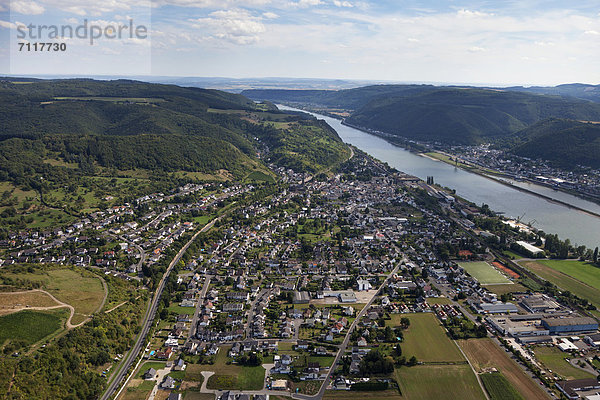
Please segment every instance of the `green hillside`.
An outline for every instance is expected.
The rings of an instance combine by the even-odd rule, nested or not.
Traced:
[[[131,81],[99,81],[83,79],[61,80],[30,80],[30,84],[16,84],[0,78],[0,219],[5,224],[22,226],[39,223],[50,224],[57,219],[48,215],[48,206],[55,215],[66,209],[68,215],[62,215],[63,223],[73,216],[98,207],[101,199],[111,195],[118,202],[127,201],[146,192],[164,190],[185,180],[243,180],[250,176],[266,176],[270,182],[274,174],[267,168],[269,163],[303,172],[317,172],[328,168],[349,155],[347,147],[330,127],[307,114],[282,112],[269,103],[257,104],[243,96],[219,91]],[[39,191],[44,193],[45,203],[40,205]]]
[[[468,87],[437,87],[426,85],[379,85],[338,91],[298,90],[249,90],[242,93],[254,99],[349,110],[352,114],[345,120],[351,124],[385,132],[413,140],[426,141],[437,141],[450,144],[475,144],[492,141],[508,136],[540,121],[550,118],[565,118],[577,120],[600,121],[600,104],[570,97],[550,96],[509,90],[483,89]]]
[[[584,123],[571,120],[550,119],[550,120],[540,122],[520,132],[516,136],[519,143],[512,150],[515,154],[535,159],[540,158],[548,160],[558,165],[569,168],[579,165],[600,168],[600,124]]]

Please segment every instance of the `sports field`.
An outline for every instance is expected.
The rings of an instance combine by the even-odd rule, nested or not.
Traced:
[[[396,370],[395,374],[402,393],[402,397],[411,400],[420,400],[439,399],[450,400],[485,399],[485,396],[478,382],[469,365],[465,364],[461,365],[422,365],[411,367],[402,367]]]
[[[524,371],[509,357],[505,351],[488,338],[482,339],[471,339],[457,341],[477,372],[481,372],[486,369],[492,368],[496,368],[502,375],[523,398],[537,400],[545,400],[549,398],[543,389],[526,375]]]
[[[465,360],[456,345],[446,334],[445,330],[437,319],[433,313],[419,313],[417,314],[400,314],[409,318],[410,322],[410,326],[404,333],[404,339],[401,346],[404,354],[408,359],[414,355],[420,362],[464,362]]]
[[[509,279],[492,266],[486,262],[460,262],[459,265],[462,268],[473,277],[479,281],[481,285],[492,284],[508,284],[512,283]]]
[[[563,290],[568,290],[578,296],[586,299],[596,306],[600,308],[600,269],[588,263],[572,260],[541,260],[537,261],[523,261],[518,263],[542,278],[551,282]]]

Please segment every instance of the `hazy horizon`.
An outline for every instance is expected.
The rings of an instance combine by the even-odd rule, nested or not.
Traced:
[[[426,82],[496,86],[527,85],[553,86],[569,82],[600,82],[600,4],[590,0],[568,4],[558,1],[413,1],[317,0],[275,0],[199,1],[173,0],[100,3],[87,0],[58,1],[54,0],[3,0],[0,4],[1,73],[19,75],[53,74],[196,77],[221,77],[242,78],[284,76],[311,79],[370,80],[400,82]],[[18,51],[18,34],[28,27],[53,26],[75,28],[84,24],[93,25],[97,30],[128,25],[147,29],[147,35],[115,39],[99,38],[91,45],[90,40],[63,36],[53,40],[66,44],[65,52]]]

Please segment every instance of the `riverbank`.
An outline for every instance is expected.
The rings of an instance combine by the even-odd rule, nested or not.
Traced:
[[[559,192],[554,196],[554,191],[544,187],[528,186],[519,181],[514,183],[528,189],[537,191],[551,198],[557,197],[567,205],[546,199],[535,193],[529,193],[512,186],[479,174],[473,174],[461,168],[454,168],[448,163],[435,161],[418,154],[428,150],[421,148],[406,149],[403,143],[393,144],[395,138],[377,134],[364,129],[358,129],[342,123],[341,119],[314,113],[306,109],[291,108],[297,111],[304,111],[324,120],[334,128],[343,141],[350,144],[397,169],[424,180],[429,176],[434,176],[436,184],[456,190],[456,195],[478,205],[485,204],[507,217],[527,221],[537,229],[546,232],[557,233],[562,240],[569,238],[571,242],[593,248],[600,243],[600,218],[590,218],[590,214],[575,209],[569,206],[574,205],[600,214],[600,206],[583,202],[577,197]],[[408,147],[417,146],[413,143],[407,143]]]
[[[415,151],[388,140],[392,136],[347,123],[344,119],[341,119],[341,124],[381,138],[385,140],[392,145],[437,162],[442,162],[470,173],[476,174],[480,176],[524,193],[530,194],[543,199],[584,213],[588,215],[600,218],[600,213],[592,211],[576,205],[521,187],[493,176],[491,174],[510,179],[509,176],[490,170],[481,170],[480,167],[465,165],[450,160],[448,155],[445,157],[434,157],[424,152]],[[577,194],[577,197],[590,201],[591,200]],[[576,195],[563,190],[557,189],[558,190],[571,195]],[[443,156],[443,153],[435,153]],[[535,182],[529,182],[536,184]]]
[[[463,161],[456,162],[450,158],[455,157],[456,156],[437,150],[439,151],[433,151],[426,153],[416,153],[433,160],[441,161],[445,163],[462,169],[471,172],[484,176],[487,174],[493,175],[510,180],[515,180],[513,176],[491,169],[487,169],[477,165],[467,163]],[[523,176],[522,181],[523,182],[548,188],[556,191],[571,195],[596,204],[600,204],[600,200],[591,196],[587,196],[579,192],[558,187],[542,182],[536,181]],[[516,184],[512,186],[518,187]]]

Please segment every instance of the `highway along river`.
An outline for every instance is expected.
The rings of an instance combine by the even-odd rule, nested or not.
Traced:
[[[508,218],[520,218],[523,223],[531,223],[536,228],[549,233],[557,233],[561,239],[570,239],[573,244],[585,245],[592,249],[600,245],[600,218],[504,185],[476,174],[465,171],[442,162],[423,157],[391,144],[380,137],[343,125],[340,120],[310,113],[318,118],[324,120],[335,129],[344,142],[351,144],[365,152],[399,170],[425,180],[427,176],[433,176],[435,183],[454,189],[458,195],[480,205],[484,203],[489,205],[492,210],[503,213]],[[582,199],[553,189],[537,185],[518,182],[517,184],[531,191],[542,194],[596,213],[600,214],[600,205]],[[300,111],[296,109],[278,105],[279,108]]]

